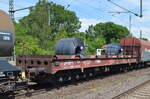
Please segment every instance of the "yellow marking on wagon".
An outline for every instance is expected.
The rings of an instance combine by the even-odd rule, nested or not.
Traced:
[[[22,79],[26,79],[26,75],[25,72],[23,72],[21,73]]]

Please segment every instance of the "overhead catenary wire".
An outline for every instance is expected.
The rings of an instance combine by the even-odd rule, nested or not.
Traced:
[[[14,13],[19,11],[26,10],[31,9],[29,8],[34,8],[36,6],[30,6],[28,7],[22,8],[11,11],[10,12]],[[44,6],[45,4],[44,5],[42,4],[39,6]],[[87,15],[87,14],[88,13],[84,14]]]
[[[14,13],[18,11],[24,10],[36,7],[37,6],[31,6],[23,8],[22,8],[11,11],[9,12],[14,12]],[[43,6],[48,5],[46,4],[42,4],[39,6]],[[47,3],[49,4],[51,3]]]
[[[114,10],[116,9],[108,4],[107,3],[109,2],[104,1],[102,2],[97,2],[101,4],[102,5],[100,5],[102,9],[107,9],[107,11],[105,11],[107,14],[108,10]]]
[[[116,14],[125,13],[129,13],[129,29],[131,35],[131,25],[132,27],[131,18],[131,14],[133,14],[138,17],[142,18],[143,14],[142,13],[142,0],[140,0],[140,14],[138,14],[128,9],[123,7],[116,3],[111,0],[106,0],[108,1],[115,5],[116,6],[126,11],[127,12],[118,12],[120,11],[112,12],[108,12],[111,13],[118,13]]]
[[[101,11],[101,12],[107,13],[107,12],[101,9],[99,7],[96,7],[89,4],[87,2],[83,2],[83,1],[78,1],[84,3],[85,6],[88,6],[90,8],[94,9],[94,10],[96,10],[96,11],[94,11],[92,13],[94,12],[95,14],[92,15],[95,15],[96,17],[101,17],[96,11]],[[21,11],[20,10],[26,10],[26,9],[29,9],[35,6],[25,7],[25,8],[18,9],[11,12]],[[90,14],[82,11],[82,12],[80,10],[78,10],[78,13],[83,14],[83,15],[87,15],[88,16],[87,14]],[[74,0],[70,0],[69,4],[67,4],[68,5],[67,8],[70,7],[72,4],[71,4]],[[126,9],[127,11],[132,12],[127,9]],[[111,1],[111,0],[108,0],[108,1]],[[100,2],[100,3],[103,3],[103,2]],[[137,14],[133,12],[134,14]],[[64,4],[66,4],[65,2]],[[82,13],[85,13],[85,14]],[[98,3],[99,3],[99,2]],[[121,6],[120,6],[121,7]],[[95,12],[96,12],[96,13]]]
[[[109,6],[105,3],[108,3],[104,1],[102,2],[100,0],[98,3],[103,5],[99,5],[103,7],[100,7],[104,9],[107,8],[105,9],[110,10],[111,8],[111,11],[109,12],[111,12],[113,8],[115,11],[114,7]],[[106,14],[109,14],[109,17],[110,15],[110,14],[111,13],[107,13],[110,11],[100,10]],[[116,16],[111,16],[114,17]],[[98,8],[97,10],[99,10]]]
[[[126,8],[125,8],[114,2],[110,0],[107,0],[118,7],[131,13],[137,16],[139,15],[131,11]]]
[[[123,7],[116,3],[111,0],[106,0],[118,7],[122,9],[131,13],[135,15],[136,16],[141,17],[143,16],[138,14],[128,9]],[[140,0],[140,4],[141,8],[140,6],[141,10],[142,10],[142,0]],[[142,15],[142,11],[141,12]]]
[[[81,3],[79,4],[85,4],[83,5],[89,8],[91,8],[90,11],[91,9],[92,11],[90,12],[94,13],[93,12],[95,13],[93,14],[91,15],[93,15],[96,17],[100,17],[100,16],[97,12],[96,14],[95,12],[100,11],[100,10],[95,7],[92,6],[86,3],[81,1],[75,2],[74,3],[72,6],[72,2],[75,0],[70,0],[72,1],[67,4],[68,5],[71,7],[75,5],[76,5],[76,9],[75,10],[79,9],[81,7],[77,4]],[[84,16],[89,16],[86,14],[90,14],[86,12],[87,11],[81,12],[81,10],[78,10],[78,13],[81,13],[83,15],[84,12]],[[92,9],[93,9],[97,10],[95,11],[92,10]],[[83,6],[82,9],[84,8]]]
[[[128,11],[111,11],[113,12],[109,12],[107,13],[112,13],[114,15],[118,14],[127,13],[129,14],[129,24],[128,28],[131,35],[132,37],[131,28],[132,24],[131,13]]]
[[[18,9],[11,11],[10,12],[14,13],[18,11],[29,9],[35,7],[33,6],[29,6],[31,7],[27,7]],[[99,11],[101,10],[102,12],[106,13],[106,12],[102,10],[97,8],[98,7],[94,7],[88,4],[84,2],[82,2],[86,4],[85,5],[89,7],[90,8],[95,9],[93,10]],[[71,6],[71,3],[74,1],[72,0],[71,0],[68,5],[67,8]],[[96,13],[94,14],[96,17],[100,17],[100,15]],[[84,13],[86,12],[81,12]],[[88,14],[87,12],[86,14]],[[80,11],[79,10],[79,12],[80,12]],[[95,12],[96,11],[94,11],[94,12]]]

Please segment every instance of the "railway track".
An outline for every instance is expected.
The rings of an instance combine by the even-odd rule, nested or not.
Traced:
[[[20,99],[29,97],[40,94],[45,93],[55,88],[51,86],[48,86],[48,84],[40,86],[36,84],[34,85],[29,85],[28,88],[24,88],[23,90],[23,88],[19,90],[16,90],[16,91],[12,93],[13,92],[2,94],[4,95],[0,95],[0,99]]]
[[[29,86],[29,92],[23,92],[25,93],[19,92],[20,93],[15,95],[15,99],[23,99],[28,97],[29,98],[33,99],[37,99],[37,98],[42,96],[42,95],[42,94],[46,94],[44,95],[43,96],[48,95],[48,97],[51,97],[47,94],[55,95],[53,94],[57,94],[57,96],[59,92],[60,96],[62,91],[66,91],[66,93],[62,93],[63,97],[66,95],[68,95],[68,94],[67,90],[68,92],[70,86],[71,89],[71,87],[75,90],[80,90],[74,86],[82,86],[81,84],[77,85],[76,84],[76,83],[80,83],[84,82],[83,85],[87,85],[85,83],[85,81],[80,80],[82,81],[77,81],[73,83],[74,82],[70,83],[67,83],[62,85],[58,87],[54,86],[51,85],[51,87],[48,83],[48,85],[41,85],[43,86],[35,85]],[[140,88],[149,82],[145,82],[147,83],[143,83],[137,88]],[[83,88],[88,90],[92,88],[87,89],[89,88],[84,88],[88,86],[83,86],[85,87]],[[56,99],[59,99],[57,98],[61,99],[60,97],[56,97]],[[117,98],[117,97],[113,99],[120,99],[120,98]],[[132,97],[130,98],[129,99],[133,99]],[[127,99],[129,98],[124,98],[123,99]],[[130,75],[128,76],[132,76],[134,75]],[[65,90],[62,89],[66,88],[65,89]],[[131,92],[130,90],[129,94]],[[96,80],[95,78],[95,80],[94,83]],[[81,89],[80,91],[82,92]],[[126,79],[125,77],[124,79]],[[122,98],[121,96],[121,98],[121,99],[122,99]],[[47,99],[46,97],[45,99]],[[141,99],[140,97],[139,99]]]
[[[48,83],[47,84],[43,84],[37,85],[39,84],[33,84],[32,86],[32,84],[27,87],[29,88],[24,88],[23,90],[23,88],[20,90],[18,90],[13,93],[6,93],[6,94],[1,96],[0,94],[0,99],[17,99],[32,98],[30,97],[34,96],[46,93],[50,91],[58,90],[63,87],[66,87],[70,85],[70,86],[74,86],[78,83],[84,82],[84,80],[79,80],[81,81],[71,82],[63,83],[59,83],[59,85],[52,85]]]
[[[64,97],[68,95],[69,97],[69,94],[74,95],[83,92],[84,94],[85,90],[85,89],[90,91],[92,89],[97,87],[98,85],[100,88],[99,84],[100,82],[102,86],[100,87],[104,87],[106,85],[103,83],[110,81],[117,81],[119,84],[120,80],[123,81],[129,77],[130,78],[134,77],[135,76],[137,77],[144,74],[149,74],[148,71],[150,70],[146,70],[146,69],[144,70],[139,70],[139,72],[135,71],[123,74],[119,74],[111,76],[106,75],[101,78],[102,77],[98,77],[92,80],[89,79],[89,82],[87,82],[83,80],[74,82],[70,82],[63,84],[60,86],[54,86],[49,84],[39,85],[41,86],[34,84],[36,83],[30,83],[30,85],[28,87],[29,89],[27,93],[26,89],[16,91],[14,94],[10,95],[4,95],[0,96],[0,99],[27,99],[25,98],[32,99],[42,99],[43,95],[44,96],[48,97],[44,99],[47,99],[49,97],[57,97],[54,99],[61,99],[60,96],[62,97],[62,96]],[[107,86],[110,83],[106,83]],[[101,79],[104,77],[106,79]],[[100,99],[102,98],[98,98],[96,99]],[[117,78],[114,77],[116,76]],[[114,83],[116,82],[111,82]],[[129,98],[132,99],[134,98]],[[114,85],[113,83],[112,85]],[[73,95],[72,97],[74,97]],[[68,97],[67,99],[69,99]],[[106,99],[108,99],[107,97]],[[107,79],[108,78],[110,79]]]
[[[150,80],[148,81],[147,81],[133,88],[128,90],[128,91],[125,92],[120,94],[117,96],[111,99],[150,99]]]

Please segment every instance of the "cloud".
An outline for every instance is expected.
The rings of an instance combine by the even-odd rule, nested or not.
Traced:
[[[140,30],[142,30],[142,37],[147,38],[149,41],[150,39],[150,34],[149,36],[150,28],[146,27],[133,27],[131,31],[132,31],[133,35],[133,36],[140,37]]]
[[[128,17],[126,18],[122,18],[114,17],[109,21],[116,23],[114,24],[124,25],[128,27],[129,25],[129,18]]]
[[[150,20],[150,9],[148,10],[143,12],[143,17],[141,18],[138,17],[134,18],[134,22],[139,22],[144,24],[148,22],[149,24]]]
[[[85,18],[81,18],[80,20],[81,22],[81,26],[80,31],[83,32],[88,29],[89,26],[91,25],[95,25],[100,22],[102,22],[102,21],[98,19],[94,19],[90,18],[90,19]]]
[[[8,2],[1,2],[0,5],[0,10],[2,10],[8,13],[8,9],[9,11],[8,7],[9,7],[7,3]]]
[[[86,31],[84,30],[88,29],[89,25],[94,25],[100,22],[112,21],[112,22],[128,27],[129,25],[129,14],[124,13],[120,14],[116,14],[115,16],[112,16],[111,13],[107,13],[109,12],[114,11],[125,11],[115,6],[106,0],[101,1],[101,0],[50,0],[52,1],[58,4],[60,4],[66,6],[67,6],[69,3],[70,7],[66,9],[73,11],[74,11],[79,18],[81,22],[82,22],[80,31]],[[150,33],[149,35],[150,28],[149,30],[150,24],[150,9],[149,4],[150,6],[150,0],[143,0],[143,18],[139,18],[131,14],[132,16],[132,31],[133,35],[139,37],[140,33],[139,33],[141,29],[143,32],[143,37],[145,37],[150,38]],[[140,9],[140,0],[111,0],[122,6],[136,13],[138,13],[140,12],[139,7]],[[15,9],[20,8],[29,7],[27,6],[35,5],[35,3],[39,0],[15,0]],[[8,11],[8,1],[2,1],[4,2],[0,2],[0,9],[7,11]],[[15,13],[15,17],[20,17],[25,16],[28,14],[28,10],[24,10],[26,11],[19,11]]]

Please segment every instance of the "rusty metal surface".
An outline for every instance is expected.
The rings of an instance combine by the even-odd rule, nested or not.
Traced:
[[[51,65],[53,57],[54,56],[46,55],[22,55],[24,56],[19,56],[15,59],[17,60],[16,63],[17,66],[20,66],[27,69],[27,68],[44,68],[47,73],[51,73]],[[34,69],[30,69],[32,70]]]
[[[147,49],[150,50],[150,42],[146,41],[133,37],[127,37],[123,39],[120,41],[120,44],[123,46],[129,46],[133,47],[133,52],[138,51],[138,50],[142,51]],[[140,47],[140,49],[137,49],[137,47]]]
[[[5,30],[9,31],[14,32],[14,27],[12,22],[8,14],[1,10],[0,11],[0,30]]]
[[[138,61],[149,61],[150,60],[149,56],[150,52],[149,54],[150,48],[150,42],[146,41],[133,37],[127,37],[123,39],[120,41],[120,43],[123,47],[123,50],[124,54],[129,55],[134,55],[138,56]]]
[[[90,58],[82,60],[70,60],[56,61],[53,63],[57,62],[57,65],[54,64],[52,68],[52,70],[54,73],[60,70],[76,69],[77,69],[79,68],[84,70],[86,68],[96,67],[103,66],[109,66],[122,64],[126,64],[135,63],[136,61],[136,59],[128,58],[130,59],[119,58],[121,59],[116,58],[108,59],[104,59],[102,60],[98,58],[92,59],[88,59]]]
[[[144,45],[145,44],[141,43],[143,41],[134,37],[127,37],[123,39],[120,41],[121,46],[122,44],[123,50],[123,54],[126,55],[134,55],[138,57],[138,60],[142,59],[141,58],[141,54],[143,49],[142,49]]]
[[[86,68],[97,67],[102,66],[106,66],[122,64],[128,64],[137,62],[137,58],[135,56],[134,58],[130,56],[122,57],[124,56],[114,56],[102,58],[94,56],[89,56],[82,58],[81,58],[77,56],[71,55],[66,57],[63,55],[52,56],[50,55],[23,55],[25,56],[21,56],[17,57],[17,66],[21,66],[27,69],[39,68],[44,68],[45,72],[48,73],[53,74],[57,72],[58,71],[63,70],[76,69],[80,69],[84,70]],[[36,72],[36,69],[35,70]]]

